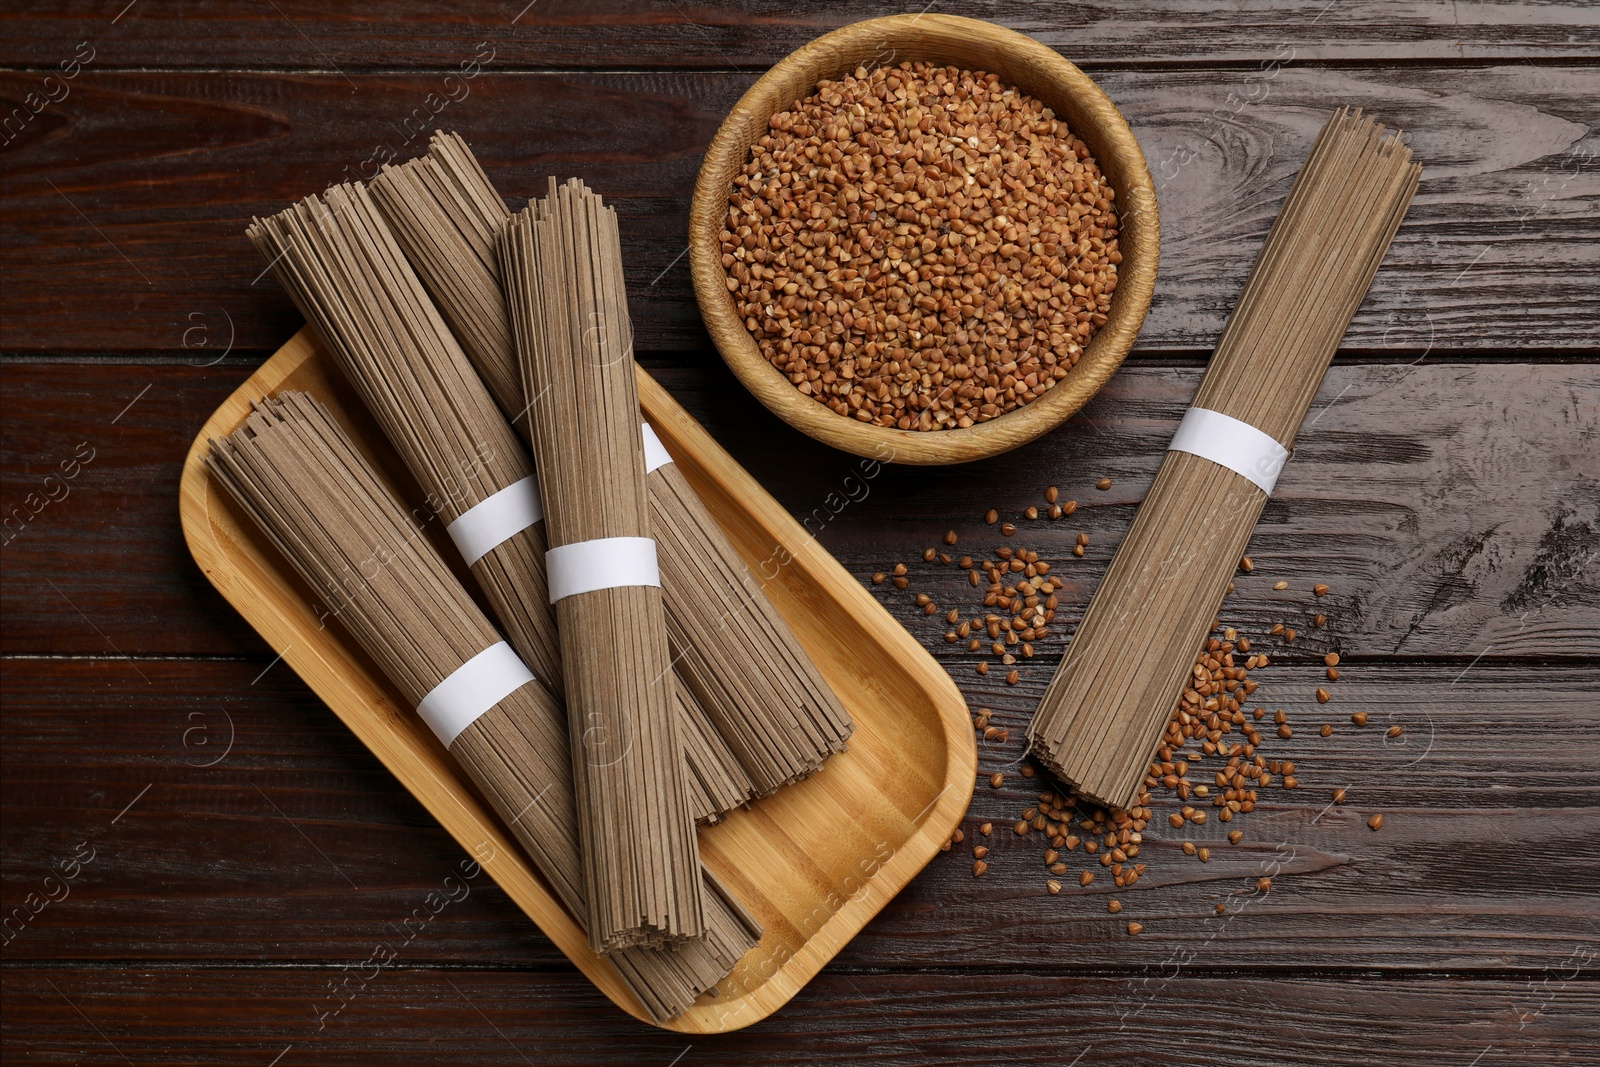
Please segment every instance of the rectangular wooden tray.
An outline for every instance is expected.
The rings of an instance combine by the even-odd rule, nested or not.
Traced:
[[[642,411],[855,721],[848,751],[831,759],[821,772],[700,831],[703,859],[762,924],[765,934],[724,982],[665,1028],[687,1033],[721,1032],[751,1025],[789,1001],[934,855],[967,810],[977,757],[965,702],[947,674],[889,614],[647,374],[639,373]],[[610,963],[592,952],[582,931],[547,888],[446,751],[341,629],[319,627],[307,587],[210,478],[202,461],[208,441],[238,428],[254,400],[288,388],[307,391],[327,403],[369,455],[392,472],[393,457],[307,326],[288,342],[209,418],[190,449],[180,485],[180,517],[191,552],[208,579],[586,976],[619,1007],[643,1021],[649,1019]]]

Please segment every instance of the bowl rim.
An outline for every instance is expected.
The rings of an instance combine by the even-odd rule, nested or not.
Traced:
[[[959,16],[926,14],[891,16],[852,23],[822,35],[780,60],[746,91],[721,124],[702,161],[691,204],[688,254],[696,298],[714,345],[741,383],[768,409],[799,431],[849,453],[892,462],[928,465],[966,462],[996,455],[1032,441],[1067,420],[1102,387],[1126,357],[1149,309],[1159,258],[1159,225],[1154,190],[1145,157],[1124,117],[1096,83],[1059,53],[1031,37],[988,22]],[[1069,375],[1032,402],[973,427],[925,431],[875,426],[837,413],[796,388],[762,353],[737,313],[722,264],[719,235],[733,183],[753,139],[775,111],[762,102],[793,79],[815,82],[855,67],[843,65],[868,42],[889,50],[889,60],[916,58],[942,62],[931,52],[956,40],[1007,58],[993,74],[1037,97],[1041,95],[1018,80],[1051,85],[1056,102],[1046,102],[1086,142],[1116,191],[1122,262],[1108,320],[1093,337]],[[1012,74],[1024,67],[1024,79]]]

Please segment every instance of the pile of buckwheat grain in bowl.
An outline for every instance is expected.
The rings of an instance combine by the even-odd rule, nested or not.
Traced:
[[[820,83],[815,93],[772,117],[734,186],[720,245],[734,304],[764,356],[800,390],[836,412],[874,425],[918,430],[963,429],[1032,402],[1069,374],[1097,329],[1105,323],[1121,260],[1113,192],[1086,145],[1041,102],[980,71],[907,62]]]

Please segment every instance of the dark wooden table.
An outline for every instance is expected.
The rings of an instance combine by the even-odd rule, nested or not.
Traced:
[[[896,9],[878,4],[387,3],[330,14],[290,0],[9,4],[0,16],[4,402],[4,1038],[8,1063],[815,1063],[854,1057],[875,1063],[1595,1063],[1600,1021],[1600,745],[1600,136],[1600,13],[1584,0],[1515,4],[1149,0],[973,3],[959,9],[1034,34],[1089,70],[1131,119],[1158,183],[1164,238],[1157,298],[1134,357],[1079,418],[1029,449],[969,468],[886,471],[863,500],[837,504],[849,460],[797,437],[745,397],[705,341],[682,260],[687,204],[700,153],[723,115],[760,70],[827,27]],[[462,131],[506,192],[527,192],[548,173],[580,175],[620,205],[639,346],[650,369],[858,576],[908,561],[913,590],[879,595],[1010,736],[985,742],[964,844],[937,860],[785,1009],[749,1031],[692,1040],[634,1024],[599,996],[491,883],[403,931],[463,853],[209,587],[189,558],[176,523],[178,465],[203,418],[300,324],[241,234],[248,217],[415,151],[435,125]],[[1232,847],[1217,826],[1169,832],[1160,806],[1138,887],[1046,890],[1038,843],[1008,830],[1038,785],[1017,774],[1023,724],[1137,504],[1313,131],[1336,103],[1361,104],[1409,131],[1426,171],[1415,205],[1315,404],[1223,618],[1273,655],[1257,698],[1303,725],[1273,755],[1296,761],[1299,791],[1269,790]],[[914,608],[915,590],[970,609],[970,589],[919,553],[949,528],[987,550],[986,508],[1017,518],[1052,483],[1081,504],[1069,522],[1025,521],[1016,539],[1061,562],[1067,620],[1008,688]],[[974,879],[968,850],[982,821],[996,822],[988,874]],[[1332,706],[1313,700],[1328,650],[1344,657]],[[1189,838],[1214,849],[1208,864],[1178,850]],[[396,958],[375,973],[363,963],[382,945]]]

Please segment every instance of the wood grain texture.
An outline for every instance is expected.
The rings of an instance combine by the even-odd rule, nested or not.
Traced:
[[[182,5],[141,6],[112,22],[119,8],[65,11],[42,2],[10,5],[0,23],[0,66],[48,66],[86,39],[94,41],[103,65],[289,70],[453,69],[485,41],[502,67],[722,68],[767,66],[818,35],[852,21],[917,9],[881,0],[813,3],[800,7],[775,0],[741,0],[737,3],[544,0],[537,4],[472,2],[444,7],[415,0],[385,4],[382,10],[328,10],[300,1],[264,7],[238,0],[193,0]],[[1254,64],[1281,42],[1302,62],[1518,60],[1588,57],[1599,20],[1583,0],[1559,0],[1532,5],[1500,3],[1396,4],[1375,0],[1342,1],[1335,10],[1286,0],[1249,0],[1220,7],[1175,0],[1091,0],[1066,6],[1044,0],[971,0],[958,11],[1035,36],[1079,64],[1152,66],[1177,62]]]
[[[338,75],[99,73],[91,66],[71,82],[71,95],[34,117],[7,149],[0,234],[10,252],[0,270],[0,346],[7,352],[167,353],[212,358],[232,339],[233,352],[265,355],[299,325],[288,300],[270,283],[242,235],[246,221],[336,179],[371,175],[382,159],[418,153],[435,124],[460,129],[503,192],[526,195],[553,172],[581,176],[619,208],[637,345],[642,352],[696,350],[711,359],[683,260],[689,198],[702,150],[752,78],[749,74],[486,74],[466,84],[467,96],[433,115],[424,101],[440,89],[438,75],[363,75],[359,91]],[[1600,95],[1600,70],[1589,67],[1287,69],[1273,73],[1229,71],[1109,72],[1096,79],[1131,122],[1155,181],[1164,241],[1157,295],[1135,352],[1205,351],[1214,343],[1277,207],[1317,128],[1336,102],[1361,105],[1408,131],[1426,169],[1417,201],[1344,345],[1346,351],[1401,351],[1430,360],[1447,351],[1592,350],[1600,330],[1600,300],[1585,282],[1600,266],[1591,220],[1600,205],[1600,145],[1586,101]],[[5,112],[36,88],[37,73],[0,74]],[[116,315],[82,315],[80,308],[117,306]],[[69,335],[60,326],[68,312],[78,312]]]
[[[1280,621],[1303,630],[1305,654],[1440,656],[1593,656],[1600,652],[1600,612],[1593,553],[1600,520],[1600,484],[1590,446],[1600,426],[1600,368],[1590,362],[1545,365],[1435,364],[1335,366],[1324,383],[1251,547],[1258,570],[1239,580],[1224,609],[1236,624],[1260,630]],[[765,412],[721,368],[659,372],[678,400],[859,579],[906,561],[913,586],[903,593],[876,586],[876,593],[963,682],[973,680],[974,656],[943,642],[943,616],[923,616],[911,598],[920,591],[968,615],[982,600],[957,569],[920,561],[921,552],[954,528],[961,552],[987,553],[1004,540],[981,517],[992,506],[1021,528],[1012,540],[1063,564],[1062,617],[1036,660],[1046,676],[1135,510],[1200,376],[1195,367],[1125,367],[1079,415],[1042,441],[994,461],[933,472],[886,467],[864,480],[858,461],[810,442]],[[174,497],[181,449],[206,415],[244,374],[240,367],[106,366],[11,364],[1,383],[5,471],[0,502],[11,515],[85,439],[97,450],[61,500],[42,508],[3,549],[7,623],[0,646],[12,653],[272,655],[209,588],[178,545]],[[1020,514],[1053,483],[1081,505],[1070,521],[1028,521]],[[1069,548],[1080,530],[1091,536],[1084,560],[1072,559]],[[1330,618],[1325,632],[1305,625],[1318,609]],[[1318,581],[1333,587],[1320,603],[1309,592]],[[1114,480],[1107,493],[1092,488],[1102,474]]]
[[[799,1065],[847,1061],[913,1067],[986,1063],[1096,1067],[1161,1061],[1217,1067],[1236,1064],[1299,1065],[1411,1061],[1430,1064],[1481,1062],[1534,1067],[1587,1062],[1600,1012],[1600,986],[1568,962],[1546,972],[1465,982],[1434,978],[1240,978],[1181,968],[1171,976],[1045,978],[1013,973],[979,975],[831,973],[820,978],[786,1013],[739,1034],[687,1039],[614,1022],[596,996],[572,976],[480,971],[379,971],[366,983],[337,970],[263,971],[177,969],[156,971],[75,971],[58,968],[19,971],[6,983],[4,1024],[19,1060],[51,1064],[205,1063],[375,1063],[508,1065],[586,1063],[721,1063]],[[338,1006],[329,985],[351,989],[347,1006],[318,1030],[319,1014]]]
[[[1332,711],[1314,712],[1318,667],[1281,665],[1258,671],[1261,699],[1290,710],[1296,737],[1269,745],[1273,757],[1295,760],[1302,787],[1264,790],[1259,810],[1232,822],[1246,837],[1231,847],[1216,824],[1171,832],[1160,803],[1143,859],[1151,867],[1135,889],[1077,888],[1078,850],[1061,896],[1047,895],[1039,837],[1017,838],[1009,829],[1038,786],[1016,773],[1030,698],[1014,691],[991,699],[965,687],[1011,730],[1011,740],[979,745],[979,785],[963,825],[968,841],[939,857],[838,955],[836,966],[1081,973],[1157,967],[1176,952],[1223,970],[1494,972],[1540,966],[1593,939],[1593,872],[1600,860],[1600,797],[1581,738],[1600,730],[1600,668],[1483,662],[1464,674],[1460,665],[1347,664]],[[362,961],[377,942],[404,942],[400,964],[560,969],[564,958],[483,874],[439,901],[467,855],[283,664],[34,660],[8,661],[4,683],[5,869],[0,911],[8,916],[82,840],[97,851],[65,899],[42,909],[4,949],[7,961],[90,960]],[[984,820],[995,822],[989,873],[974,880],[969,851]],[[1213,848],[1209,864],[1179,853],[1182,839]],[[1262,898],[1248,888],[1275,863],[1274,890]],[[1322,814],[1333,787],[1349,788],[1347,808]],[[1143,921],[1146,934],[1130,940],[1120,929],[1124,919]],[[1365,733],[1347,725],[1357,709],[1372,716]],[[1326,718],[1337,732],[1322,740],[1311,726]],[[1104,909],[1113,894],[1126,906],[1116,919]],[[1383,831],[1371,833],[1363,820],[1384,813]],[[1390,722],[1405,727],[1400,740],[1380,736]],[[1220,899],[1233,909],[1219,920],[1212,908]]]
[[[174,505],[180,460],[197,427],[249,372],[237,365],[204,368],[209,359],[196,359],[193,365],[94,367],[81,364],[6,366],[0,380],[0,504],[4,509],[4,567],[0,569],[7,633],[21,640],[3,649],[120,655],[152,650],[149,636],[167,653],[230,651],[272,656],[272,651],[205,581],[183,545]],[[79,636],[58,641],[51,617],[67,623]]]

